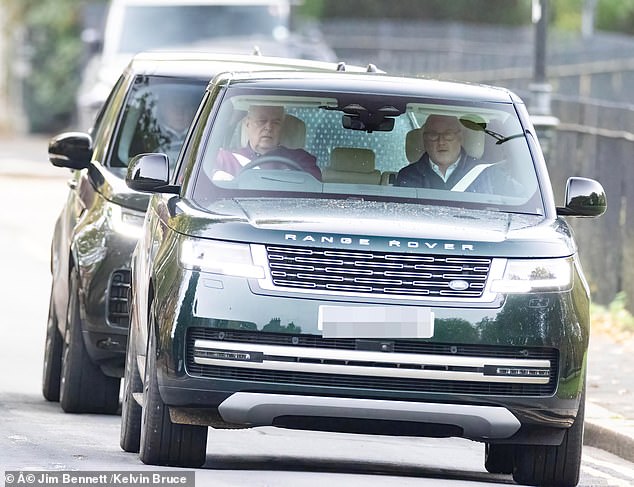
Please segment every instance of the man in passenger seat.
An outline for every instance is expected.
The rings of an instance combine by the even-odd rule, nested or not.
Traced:
[[[488,166],[481,161],[468,155],[463,148],[463,136],[462,127],[457,117],[444,115],[433,114],[428,116],[423,128],[423,143],[425,150],[419,160],[403,168],[398,172],[395,185],[400,186],[440,189],[457,190],[457,185],[464,186],[459,190],[478,192],[493,193],[493,183],[489,177],[478,177]]]
[[[263,162],[260,167],[264,169],[269,168],[292,169],[294,168],[279,161],[285,159],[295,163],[305,171],[321,181],[321,172],[316,162],[316,157],[301,148],[291,149],[280,144],[285,114],[284,107],[278,106],[251,105],[245,120],[245,125],[248,141],[246,146],[236,151],[221,149],[218,154],[212,180],[231,180],[249,163],[260,158],[270,158],[270,162]]]

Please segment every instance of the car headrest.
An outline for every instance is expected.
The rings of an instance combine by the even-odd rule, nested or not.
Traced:
[[[375,152],[369,149],[357,148],[337,147],[332,150],[330,158],[330,164],[329,168],[332,170],[349,172],[364,173],[371,173],[375,171]]]
[[[485,133],[481,131],[471,130],[467,128],[462,128],[463,136],[463,146],[467,154],[472,157],[477,159],[481,158],[484,152],[485,144]]]
[[[485,136],[484,132],[477,131],[464,128],[462,129],[463,139],[463,148],[468,155],[477,159],[481,158],[484,152],[485,144]],[[423,135],[423,128],[417,128],[409,131],[406,135],[405,149],[407,160],[411,163],[418,161],[425,151]]]
[[[290,149],[300,149],[305,147],[306,137],[306,125],[302,120],[290,114],[286,114],[282,125],[281,138],[281,145],[282,145]]]
[[[418,128],[409,131],[406,135],[406,141],[405,148],[407,160],[411,163],[418,161],[424,152],[423,132],[423,128]]]

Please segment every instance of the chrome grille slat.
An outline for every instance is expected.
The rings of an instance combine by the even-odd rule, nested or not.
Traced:
[[[186,365],[188,373],[197,377],[297,385],[303,388],[322,387],[344,387],[353,392],[372,388],[378,395],[384,391],[406,391],[410,393],[475,394],[517,396],[548,396],[553,394],[557,383],[557,372],[559,368],[558,351],[552,348],[507,347],[494,345],[471,345],[444,343],[433,343],[417,340],[397,340],[394,344],[394,352],[355,356],[359,341],[354,339],[326,339],[319,336],[254,332],[238,330],[205,328],[189,328],[187,335]],[[471,380],[470,374],[484,363],[503,364],[507,361],[512,364],[526,364],[526,368],[549,365],[547,373],[538,381],[527,375],[525,380],[518,381],[512,377],[508,380],[491,379]],[[278,362],[278,366],[272,368],[251,363],[234,363],[223,359],[214,365],[213,355],[208,354],[208,350],[232,350],[236,347],[264,353],[263,359]],[[380,365],[384,374],[357,373],[356,367],[376,367]],[[336,367],[351,367],[350,373],[331,373]],[[409,377],[411,375],[424,375],[426,370],[438,378]],[[394,377],[399,370],[403,372],[401,377]],[[213,340],[206,345],[199,340]],[[322,363],[327,366],[320,374]],[[462,375],[462,380],[456,380],[456,375]]]
[[[491,258],[475,258],[455,256],[405,254],[401,253],[352,251],[312,248],[287,247],[270,245],[265,247],[273,287],[312,289],[319,291],[414,296],[478,298],[482,296],[492,262]],[[454,290],[450,288],[450,281],[466,281],[466,289]]]

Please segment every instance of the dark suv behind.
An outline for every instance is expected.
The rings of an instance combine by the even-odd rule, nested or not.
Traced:
[[[52,284],[43,370],[43,394],[46,399],[60,402],[65,412],[96,412],[113,413],[118,410],[120,383],[123,371],[129,320],[128,300],[131,255],[141,231],[149,196],[126,187],[124,180],[130,158],[140,153],[164,152],[172,167],[209,80],[216,74],[227,70],[298,69],[335,70],[338,64],[258,56],[218,55],[199,53],[173,52],[169,53],[148,53],[137,55],[122,74],[98,116],[90,134],[77,132],[61,134],[50,141],[49,160],[56,166],[70,168],[68,197],[55,226],[51,247]]]
[[[571,231],[563,216],[598,216],[606,210],[606,198],[600,183],[585,178],[569,178],[564,205],[556,208],[543,156],[523,102],[507,89],[373,74],[296,73],[227,73],[217,76],[208,88],[174,172],[162,154],[146,154],[132,160],[126,181],[133,189],[153,192],[142,235],[133,255],[131,331],[126,364],[122,427],[123,449],[140,452],[142,462],[159,465],[201,466],[205,461],[208,428],[264,426],[394,435],[462,437],[485,443],[487,469],[530,485],[576,486],[581,458],[590,298]],[[267,127],[270,146],[275,127],[290,117],[306,126],[295,145],[255,150],[257,131]],[[318,170],[306,163],[312,154]]]

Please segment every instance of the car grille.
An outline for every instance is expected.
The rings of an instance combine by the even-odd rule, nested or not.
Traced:
[[[195,346],[197,340],[220,341],[224,344],[235,344],[234,350],[249,350],[249,344],[285,346],[291,351],[305,349],[330,350],[366,350],[367,341],[352,339],[327,339],[311,335],[294,335],[200,328],[191,328],[188,332],[186,360],[187,371],[192,376],[263,383],[295,385],[299,384],[309,387],[341,387],[360,391],[370,389],[374,392],[391,391],[520,396],[551,396],[555,390],[558,366],[558,350],[551,348],[539,348],[429,343],[413,340],[388,340],[393,346],[393,352],[434,356],[521,360],[548,360],[550,364],[548,379],[544,383],[515,382],[501,382],[494,380],[443,380],[406,377],[383,377],[372,374],[369,367],[366,375],[305,372],[294,370],[270,370],[234,364],[228,359],[224,365],[202,364],[198,359],[206,353]],[[344,360],[323,362],[327,366]],[[341,357],[347,357],[351,354],[342,353]],[[384,357],[389,358],[391,353],[384,353]],[[461,373],[458,367],[454,367],[454,371]]]
[[[474,298],[482,296],[491,263],[491,258],[475,258],[469,257],[337,250],[274,246],[268,245],[266,249],[272,281],[275,287],[342,293],[361,293],[400,296]]]
[[[121,269],[113,272],[111,278],[108,296],[107,307],[107,318],[110,324],[116,326],[125,327],[129,327],[129,293],[131,278],[131,272],[127,269]]]

